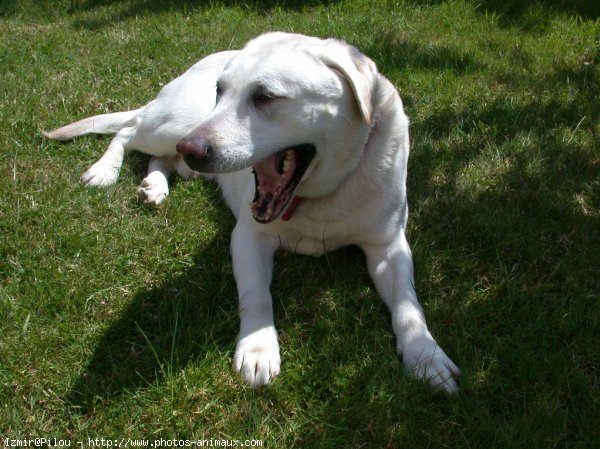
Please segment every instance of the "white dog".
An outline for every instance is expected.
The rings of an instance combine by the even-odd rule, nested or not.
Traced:
[[[50,133],[51,138],[68,138],[84,132],[117,132],[106,154],[84,174],[83,181],[98,185],[115,181],[125,148],[134,148],[156,156],[141,188],[142,196],[153,203],[167,195],[166,175],[173,168],[187,178],[194,173],[187,165],[218,182],[237,222],[232,234],[231,251],[238,292],[241,329],[232,364],[254,388],[269,383],[280,371],[280,358],[269,287],[272,276],[274,252],[280,248],[315,256],[353,243],[366,253],[368,269],[377,289],[392,313],[392,325],[397,338],[397,349],[409,373],[448,393],[457,391],[456,378],[461,372],[431,336],[414,289],[412,256],[405,234],[408,211],[405,186],[409,146],[408,123],[399,95],[391,83],[378,72],[374,63],[353,47],[334,39],[325,40],[286,33],[269,33],[252,40],[240,52],[225,52],[209,56],[162,90],[157,99],[139,110],[90,118]]]

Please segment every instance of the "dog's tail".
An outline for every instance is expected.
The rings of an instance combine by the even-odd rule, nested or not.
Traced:
[[[145,107],[134,110],[98,115],[86,118],[54,130],[49,132],[41,132],[44,136],[51,139],[64,141],[79,136],[90,133],[107,134],[115,134],[124,127],[133,125]]]

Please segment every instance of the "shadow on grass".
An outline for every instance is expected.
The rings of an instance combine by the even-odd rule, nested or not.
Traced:
[[[574,16],[578,16],[585,20],[597,20],[600,16],[600,6],[596,0],[508,0],[500,2],[492,0],[477,0],[475,3],[479,11],[496,14],[500,19],[501,24],[507,26],[520,26],[525,30],[533,28],[538,30],[546,21],[539,21],[542,15],[538,14],[531,14],[534,10],[543,11],[545,16],[550,12],[564,13]],[[445,3],[447,0],[409,0],[409,3],[426,6],[437,4]]]
[[[207,8],[222,7],[238,7],[248,11],[260,14],[267,14],[275,8],[299,11],[303,9],[321,5],[327,6],[339,0],[311,0],[300,2],[289,0],[256,0],[252,1],[230,0],[219,0],[208,2],[201,0],[73,0],[68,6],[69,12],[76,13],[81,11],[90,12],[88,17],[75,19],[74,27],[92,30],[98,30],[133,17],[175,11],[187,13]],[[477,10],[486,14],[491,13],[499,16],[499,24],[503,26],[516,26],[524,31],[539,32],[547,28],[551,16],[548,11],[567,14],[580,17],[584,20],[597,20],[600,16],[600,7],[596,0],[552,0],[541,3],[537,0],[529,1],[512,0],[505,2],[498,2],[486,0],[476,2]],[[21,7],[17,0],[7,0],[0,8],[0,15],[9,16],[18,14]],[[104,6],[112,6],[116,11],[105,17],[96,16],[93,11]],[[54,16],[56,6],[49,2],[38,6],[49,17]],[[413,0],[409,3],[428,6],[443,1]]]
[[[218,7],[229,8],[237,7],[249,12],[260,14],[267,14],[275,8],[300,11],[305,8],[321,5],[326,5],[337,2],[337,0],[312,0],[301,2],[286,0],[257,0],[251,1],[229,0],[220,0],[208,2],[201,0],[131,0],[127,1],[117,0],[86,0],[76,7],[75,11],[88,11],[92,12],[99,7],[107,5],[115,6],[118,10],[108,17],[97,17],[93,15],[74,21],[74,27],[95,30],[138,16],[158,14],[164,12],[180,11],[186,14],[199,10]]]
[[[597,20],[600,16],[600,6],[598,2],[594,0],[546,0],[542,2],[535,0],[526,1],[516,0],[510,0],[502,2],[498,2],[493,0],[484,0],[478,2],[478,9],[482,11],[495,13],[499,16],[501,25],[519,25],[523,30],[542,29],[547,23],[543,20],[539,20],[544,16],[548,17],[548,10],[552,11],[565,13],[571,16],[578,16],[585,20]],[[543,12],[543,14],[535,14],[536,7],[539,12]]]
[[[311,0],[300,2],[289,0],[217,0],[209,2],[202,0],[84,0],[76,3],[76,8],[80,8],[84,10],[89,10],[106,5],[122,4],[126,6],[128,11],[132,11],[133,15],[146,12],[152,13],[166,11],[193,9],[200,9],[206,6],[240,7],[261,12],[267,12],[276,7],[295,10],[301,10],[306,7],[335,3],[339,0]]]
[[[408,41],[406,37],[394,31],[383,31],[371,48],[361,48],[364,52],[377,62],[378,69],[383,73],[389,74],[398,70],[423,70],[436,72],[449,70],[458,75],[462,75],[475,72],[482,69],[481,65],[468,54],[458,51],[453,47],[441,45],[424,47],[421,43]]]

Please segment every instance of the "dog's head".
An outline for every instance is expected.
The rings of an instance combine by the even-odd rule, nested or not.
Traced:
[[[212,112],[191,132],[178,143],[177,148],[192,168],[204,173],[224,173],[252,167],[256,181],[256,194],[252,210],[254,218],[260,222],[270,222],[280,215],[294,194],[311,198],[324,196],[332,193],[357,165],[368,137],[373,110],[372,99],[378,76],[375,64],[355,48],[337,40],[324,40],[294,34],[270,33],[252,40],[229,63],[217,82],[216,104]]]

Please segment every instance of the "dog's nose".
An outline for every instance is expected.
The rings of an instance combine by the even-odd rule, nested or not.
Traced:
[[[176,146],[176,151],[183,156],[184,161],[194,170],[201,172],[209,172],[212,158],[213,150],[211,143],[208,139],[193,132],[180,139]]]
[[[176,146],[176,151],[181,154],[187,159],[206,160],[212,151],[211,145],[207,138],[197,136],[192,133],[180,139]]]

